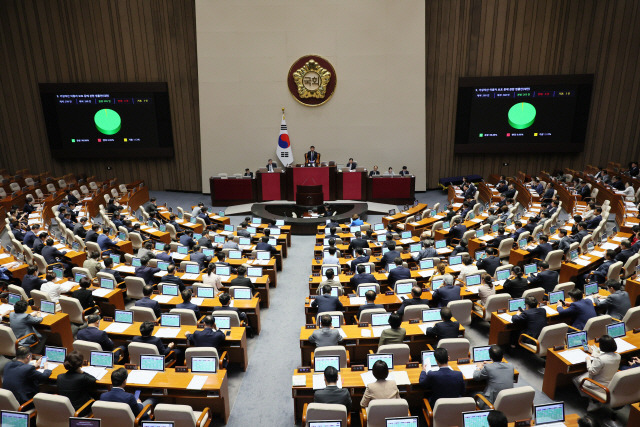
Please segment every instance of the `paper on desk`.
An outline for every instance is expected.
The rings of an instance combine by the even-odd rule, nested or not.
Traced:
[[[122,265],[122,266],[117,267],[115,270],[119,272],[129,273],[131,274],[135,273],[135,267]]]
[[[202,390],[202,389],[208,378],[207,376],[201,375],[193,375],[193,376],[190,382],[187,386],[186,388],[190,390]]]
[[[411,384],[410,380],[406,371],[402,370],[398,371],[393,371],[389,373],[389,379],[391,379],[395,381],[397,385],[409,385]]]
[[[458,367],[462,373],[464,378],[467,379],[471,379],[473,378],[473,374],[476,369],[476,365],[474,364],[466,364],[462,365],[458,365]]]
[[[219,276],[222,282],[226,282],[230,280],[230,276],[226,275],[228,276],[219,275],[221,276]]]
[[[340,335],[343,339],[347,337],[347,335],[342,328],[338,328],[339,333]]]
[[[457,207],[462,207],[462,203],[454,203],[453,202],[452,207],[456,208]]]
[[[585,363],[587,355],[582,349],[577,348],[559,352],[558,354],[568,361],[572,364]]]
[[[512,321],[512,315],[511,315],[507,313],[501,313],[496,316],[502,319],[507,322],[511,323]]]
[[[156,273],[153,275],[156,277],[163,277],[169,273],[166,271],[161,271]]]
[[[152,295],[152,299],[160,303],[168,303],[173,297],[169,295]]]
[[[199,306],[203,304],[204,300],[204,298],[199,297],[195,297],[191,299],[191,303]]]
[[[399,241],[403,244],[410,244],[414,242],[415,241],[411,238],[404,238],[406,239],[402,239]]]
[[[610,238],[614,241],[619,242],[621,242],[626,238],[622,237],[616,237],[618,236]]]
[[[475,219],[471,219],[470,222],[477,223],[479,223],[483,221],[483,218],[473,218]]]
[[[158,329],[154,335],[155,337],[166,338],[173,338],[177,337],[178,333],[180,332],[180,328],[162,328],[162,327]]]
[[[199,274],[188,273],[184,273],[181,277],[182,280],[197,280],[199,276]]]
[[[390,220],[394,219],[393,218],[392,216],[388,216],[386,217],[385,218],[385,219]]]
[[[420,224],[417,222],[413,222],[409,224],[413,226],[417,226]]]
[[[122,323],[114,322],[105,328],[105,331],[109,333],[109,332],[114,333],[121,333],[125,331],[131,325],[126,323]]]
[[[606,252],[604,251],[594,250],[590,253],[593,254],[595,256],[602,257],[604,256]]]
[[[362,330],[361,328],[361,336],[364,337],[371,337],[372,335],[372,331],[368,329],[363,328]]]
[[[99,297],[103,297],[111,292],[112,292],[112,290],[104,288],[99,288],[92,291],[92,295],[95,296]]]
[[[464,266],[461,264],[456,265],[450,266],[448,267],[454,271],[460,272],[461,270]]]
[[[151,383],[157,372],[155,371],[136,370],[132,370],[129,374],[127,378],[127,383],[132,384],[147,385]]]
[[[452,252],[452,250],[448,248],[438,248],[440,249],[436,249],[437,254],[444,254],[450,252]]]
[[[621,353],[632,350],[636,349],[637,347],[624,340],[621,338],[615,338],[615,341],[617,345],[617,348],[616,353]]]
[[[427,270],[423,270],[419,271],[419,275],[424,278],[429,277],[435,274],[435,269],[425,269]]]
[[[368,371],[360,374],[365,387],[372,383],[376,381],[376,379],[373,375],[373,373],[372,371]]]
[[[614,250],[618,248],[618,245],[608,242],[606,243],[605,243],[600,246],[601,248],[606,250],[610,249]]]
[[[312,378],[313,378],[313,388],[314,390],[327,388],[324,379],[324,375],[325,374],[322,373],[318,374],[314,374]],[[337,386],[338,388],[342,388],[342,382],[340,374],[338,377]]]
[[[418,326],[425,335],[427,330],[427,329],[431,327],[434,327],[437,322],[428,322],[424,323],[418,324]]]
[[[153,227],[148,227],[145,231],[149,233],[155,233],[159,231],[159,230]]]
[[[376,337],[380,337],[383,330],[390,328],[389,324],[384,326],[378,326],[372,327],[373,336]]]
[[[586,260],[577,258],[577,259],[574,260],[573,263],[583,266],[587,266],[591,264],[591,261]]]
[[[479,293],[480,285],[475,285],[473,286],[468,286],[467,285],[466,290],[475,294]]]
[[[5,315],[10,312],[13,311],[13,305],[3,303],[3,304],[0,305],[0,315],[4,316]]]
[[[53,246],[55,247],[55,248],[59,250],[67,247],[66,246],[66,245],[60,243]]]
[[[558,311],[554,309],[553,308],[548,306],[544,306],[543,308],[544,308],[548,315],[554,315],[558,314]]]
[[[366,304],[366,298],[364,297],[350,297],[349,300],[350,304],[353,305],[362,305]]]
[[[0,255],[0,259],[3,259],[8,258],[12,255],[5,253],[1,254]]]
[[[493,239],[495,237],[490,234],[486,235],[484,235],[480,237],[477,238],[484,241],[489,241]]]
[[[82,366],[82,371],[91,375],[97,379],[97,380],[101,380],[107,373],[108,372],[106,368],[97,367],[91,366]]]
[[[306,376],[304,375],[293,375],[292,378],[292,386],[297,387],[305,387],[306,385]]]

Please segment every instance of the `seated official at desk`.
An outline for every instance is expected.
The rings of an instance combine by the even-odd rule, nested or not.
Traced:
[[[82,354],[77,351],[73,351],[66,355],[64,362],[64,367],[68,372],[58,375],[56,382],[58,394],[68,397],[74,409],[77,411],[92,398],[97,399],[98,397],[96,381],[95,377],[82,371],[82,368],[84,359]]]
[[[337,287],[342,291],[343,291],[343,287],[341,283],[338,279],[335,278],[335,274],[333,269],[331,268],[325,272],[326,276],[326,280],[322,281],[319,285],[318,290],[318,294],[320,294],[323,288],[327,285],[331,287]]]
[[[519,314],[512,316],[511,321],[515,326],[522,329],[522,333],[533,338],[538,339],[541,332],[544,327],[547,326],[546,311],[544,308],[538,307],[538,300],[533,296],[529,296],[525,298],[526,311],[519,307]],[[511,347],[515,349],[518,338],[516,334],[512,334]],[[527,343],[534,344],[534,342],[525,336],[523,341]]]
[[[272,159],[268,159],[268,163],[266,165],[267,172],[274,172],[275,168],[277,168],[277,164],[274,164]]]
[[[579,330],[584,329],[587,321],[591,318],[597,316],[593,303],[590,299],[583,299],[583,292],[579,289],[575,288],[568,292],[572,302],[568,307],[564,300],[560,300],[561,305],[557,307],[557,311],[560,313],[571,316],[574,320],[569,324],[573,327]]]
[[[126,381],[128,377],[128,371],[124,368],[120,368],[112,371],[111,376],[112,387],[110,391],[104,393],[100,396],[100,400],[103,401],[116,402],[128,404],[131,410],[133,415],[137,417],[146,405],[154,405],[156,401],[150,398],[142,402],[132,394],[125,391]],[[143,414],[142,420],[149,419],[149,413]]]
[[[137,255],[138,258],[148,257],[150,260],[156,258],[155,254],[153,251],[154,246],[153,242],[149,241],[145,242],[147,243],[144,243],[143,247],[138,250]]]
[[[322,294],[313,300],[310,307],[317,307],[319,313],[330,311],[344,311],[344,306],[340,301],[338,297],[331,296],[331,285],[326,284],[322,288]]]
[[[410,171],[409,173],[408,168],[407,166],[403,166],[402,169],[399,174],[401,175],[399,176],[410,176]]]
[[[461,260],[463,265],[457,277],[459,282],[464,283],[467,276],[475,273],[479,270],[477,266],[473,264],[473,259],[470,255],[467,254],[463,255]]]
[[[553,290],[558,283],[559,275],[558,271],[549,270],[549,265],[546,261],[538,262],[538,270],[539,270],[537,274],[533,273],[529,275],[528,280],[530,287],[541,287],[545,289],[545,293],[547,294],[553,291]]]
[[[346,168],[348,168],[351,170],[355,170],[357,167],[357,162],[355,162],[353,158],[349,158],[349,160],[347,164],[346,163]]]
[[[186,288],[184,284],[180,278],[175,275],[176,264],[169,264],[167,267],[167,274],[163,276],[160,280],[160,282],[165,283],[173,284],[178,286],[181,292],[185,290]]]
[[[370,260],[370,256],[364,254],[364,249],[361,247],[355,248],[356,252],[356,257],[351,261],[350,266],[351,271],[356,271],[359,264],[369,262]]]
[[[369,173],[369,177],[378,176],[380,175],[380,172],[377,165],[374,165],[372,170]]]
[[[212,307],[212,312],[215,313],[215,311],[233,311],[237,313],[239,317],[240,321],[248,321],[246,313],[242,311],[236,307],[230,307],[231,299],[229,293],[225,292],[219,296],[219,301],[221,305],[220,307]]]
[[[415,255],[411,257],[416,262],[423,259],[430,258],[438,257],[437,251],[434,247],[434,241],[431,239],[426,239],[421,242],[422,249]]]
[[[404,339],[406,335],[406,329],[401,327],[402,319],[400,315],[396,312],[390,314],[388,321],[391,328],[384,329],[381,334],[378,345],[380,346],[388,344],[402,344]]]
[[[339,388],[337,385],[339,371],[333,366],[328,366],[324,371],[324,379],[326,387],[315,391],[314,396],[314,403],[339,404],[346,406],[347,413],[351,411],[352,400],[348,389],[344,388]]]
[[[39,278],[37,272],[38,274],[38,267],[34,265],[28,265],[26,274],[22,280],[22,284],[21,285],[26,294],[30,299],[31,295],[31,289],[40,290],[42,285],[47,282]]]
[[[333,328],[332,323],[332,319],[330,315],[326,314],[320,316],[320,329],[316,329],[311,335],[308,340],[312,343],[316,345],[316,347],[330,346],[334,346],[343,341],[343,339],[338,330]]]
[[[372,371],[373,375],[376,381],[367,385],[361,401],[361,406],[364,408],[368,407],[370,401],[377,399],[399,399],[400,397],[398,388],[394,380],[387,380],[389,369],[386,363],[382,360],[378,360],[373,364]]]
[[[244,172],[243,178],[244,177],[248,177],[253,178],[253,172],[251,172],[249,168],[246,168]]]
[[[191,310],[194,312],[196,319],[200,319],[200,314],[198,306],[192,303],[191,304],[191,299],[194,292],[190,289],[186,289],[181,291],[181,295],[183,302],[176,305],[176,308],[181,309],[186,309]]]
[[[323,264],[330,264],[335,265],[339,264],[339,259],[336,255],[338,249],[334,247],[330,247],[327,252],[326,251],[323,260]]]
[[[226,339],[225,334],[216,327],[214,316],[208,315],[203,318],[204,329],[198,329],[193,332],[185,332],[188,342],[191,346],[198,347],[215,347],[220,353],[220,349]]]
[[[95,314],[87,315],[87,327],[78,331],[76,339],[91,342],[98,343],[103,351],[112,351],[115,347],[113,341],[108,336],[107,332],[99,329],[99,324],[101,319],[99,315]],[[120,352],[115,353],[118,358],[119,354],[123,354],[126,350],[124,346],[120,346]]]
[[[548,242],[550,238],[546,235],[541,235],[539,238],[539,244],[534,248],[529,251],[529,254],[535,258],[542,260],[544,260],[549,252],[553,250],[552,245]]]
[[[160,355],[166,356],[172,351],[174,352],[177,366],[182,364],[182,350],[175,348],[175,343],[171,342],[165,347],[161,339],[152,335],[155,326],[153,322],[145,321],[140,326],[140,336],[133,337],[132,342],[136,342],[150,344],[156,346]]]
[[[228,287],[234,286],[238,286],[249,287],[251,290],[253,295],[255,291],[255,286],[252,281],[246,277],[247,268],[243,265],[239,265],[237,269],[237,277],[231,280]]]
[[[316,152],[315,150],[315,146],[310,146],[310,151],[308,151],[305,155],[305,164],[308,166],[312,165],[316,166],[320,164],[320,153]]]
[[[621,284],[618,280],[610,279],[605,282],[607,288],[610,293],[606,298],[602,297],[594,298],[594,301],[597,307],[606,307],[606,314],[618,320],[622,320],[627,312],[631,307],[629,296],[626,291],[621,290]]]
[[[452,313],[450,307],[441,307],[440,314],[442,321],[437,323],[432,327],[427,328],[426,332],[426,336],[436,338],[437,340],[451,338],[457,338],[460,334],[460,324],[456,321],[452,321]]]
[[[608,274],[609,267],[616,261],[614,259],[616,254],[614,250],[608,249],[605,253],[604,262],[594,270],[581,276],[579,276],[576,282],[576,287],[583,288],[585,283],[589,282],[594,283],[594,282],[600,284],[604,283]]]
[[[434,352],[434,357],[439,368],[438,370],[430,371],[431,365],[423,364],[423,370],[420,374],[419,383],[421,387],[430,391],[428,400],[431,408],[434,408],[436,401],[440,398],[455,398],[463,396],[465,392],[465,385],[462,372],[450,369],[448,365],[449,359],[448,351],[444,348],[436,348]]]
[[[396,311],[401,317],[404,313],[404,311],[407,306],[419,304],[426,304],[427,300],[422,301],[421,297],[422,293],[422,288],[417,285],[412,287],[411,294],[412,298],[406,298],[402,303],[401,307]]]
[[[161,312],[160,307],[158,302],[150,298],[153,293],[153,286],[149,285],[143,286],[143,298],[135,302],[135,306],[142,307],[147,307],[152,309],[156,318],[160,318]]]
[[[491,358],[492,363],[484,362],[479,362],[473,374],[473,381],[486,381],[487,385],[485,389],[481,394],[491,403],[495,403],[496,397],[500,391],[513,388],[514,376],[514,366],[503,361],[503,351],[498,345],[492,345],[489,350],[489,355]],[[485,409],[488,406],[480,400],[476,402],[481,409]]]
[[[493,278],[489,274],[485,274],[482,279],[482,284],[479,289],[478,294],[480,301],[481,306],[485,306],[488,298],[491,296],[496,294],[495,287],[493,282]]]
[[[454,277],[448,274],[444,274],[446,275],[442,276],[444,280],[444,284],[434,291],[432,293],[432,301],[435,306],[440,307],[446,307],[449,302],[459,300],[461,299],[461,287],[454,284]]]
[[[147,285],[152,285],[155,281],[154,275],[162,270],[159,269],[161,268],[153,267],[148,266],[149,261],[149,257],[143,256],[145,257],[140,258],[140,266],[135,267],[135,276],[143,279]]]
[[[511,294],[511,298],[520,298],[523,294],[529,287],[527,280],[523,276],[523,272],[520,266],[513,266],[512,273],[509,278],[506,279],[503,285],[504,292]]]
[[[33,396],[39,392],[39,385],[50,377],[52,371],[47,368],[46,362],[42,368],[45,370],[41,373],[37,371],[41,366],[41,359],[37,360],[33,366],[30,363],[33,357],[31,350],[28,346],[19,346],[16,350],[15,358],[4,366],[2,382],[2,388],[6,389],[12,392],[17,401],[21,405],[33,398]]]
[[[358,285],[365,283],[379,283],[373,274],[366,273],[366,269],[364,265],[359,264],[357,267],[357,273],[352,276],[350,280],[350,286],[356,289]]]
[[[377,296],[376,292],[372,290],[370,290],[365,293],[366,304],[361,305],[358,310],[358,318],[360,318],[361,314],[364,310],[381,308],[385,307],[381,304],[377,304],[376,305],[375,300]]]
[[[79,301],[81,305],[83,310],[87,310],[88,308],[92,308],[96,305],[94,300],[92,291],[88,289],[91,287],[91,280],[87,277],[82,277],[79,282],[80,289],[75,290],[71,295],[71,297],[75,298]]]
[[[19,300],[14,305],[14,310],[9,315],[10,323],[9,325],[13,332],[16,338],[18,338],[30,335],[19,342],[19,345],[29,346],[33,345],[37,340],[38,342],[32,350],[38,354],[42,354],[46,341],[46,337],[41,335],[35,328],[35,326],[41,323],[44,318],[39,316],[41,312],[26,313],[28,306],[27,300]]]
[[[495,275],[496,269],[502,265],[499,257],[498,256],[498,250],[495,248],[487,248],[486,251],[487,257],[482,259],[476,263],[477,268],[485,271],[491,276]]]
[[[358,214],[353,214],[352,219],[350,226],[360,226],[364,225],[364,221],[360,218]]]
[[[605,387],[608,387],[620,364],[621,356],[616,352],[617,346],[615,339],[606,334],[599,338],[599,347],[593,346],[591,355],[586,355],[586,364],[587,372],[579,376],[573,378],[573,381],[582,396],[590,397],[580,389],[581,382],[586,378],[590,378]],[[593,393],[600,392],[602,389],[588,382],[584,382],[583,387]],[[587,411],[593,411],[602,405],[600,403],[590,399]]]
[[[408,268],[403,266],[403,261],[401,257],[395,257],[394,263],[396,267],[388,273],[387,281],[389,286],[393,287],[398,280],[409,279],[411,278],[411,272]]]

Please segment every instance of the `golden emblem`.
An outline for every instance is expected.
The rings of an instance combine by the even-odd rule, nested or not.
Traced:
[[[324,68],[312,58],[304,64],[304,66],[293,73],[293,78],[298,90],[298,95],[302,98],[325,98],[327,88],[331,79],[332,75],[330,71]]]

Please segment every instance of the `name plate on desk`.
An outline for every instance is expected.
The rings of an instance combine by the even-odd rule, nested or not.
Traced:
[[[412,324],[416,324],[421,322],[421,320],[419,319],[410,319],[409,323]]]
[[[316,299],[317,299],[318,296],[316,295],[310,295],[309,298],[310,301]]]
[[[640,332],[640,328],[634,328],[633,331],[634,335],[635,334]]]
[[[359,322],[358,327],[368,327],[369,325],[369,323],[367,322]]]
[[[311,372],[311,368],[309,367],[300,367],[297,369],[298,373],[309,373]]]
[[[186,373],[190,372],[186,366],[177,366],[179,367],[175,367],[175,372]]]
[[[468,364],[470,363],[470,359],[468,358],[461,358],[457,360],[458,365],[464,364]]]
[[[106,317],[106,316],[102,318],[103,321],[108,322],[113,322],[113,318],[111,317]]]
[[[385,295],[394,295],[394,292],[392,291],[389,291],[385,292]]]
[[[125,369],[130,370],[135,370],[137,369],[137,365],[135,364],[126,364],[124,365]]]
[[[416,368],[420,367],[420,363],[418,362],[410,362],[406,364],[406,369]]]
[[[531,419],[526,419],[528,420],[519,420],[515,421],[514,426],[515,427],[529,427],[531,424]]]
[[[204,323],[198,323],[197,325],[197,329],[204,329],[205,326]]]
[[[506,309],[498,309],[497,312],[499,314],[501,314],[506,313]]]
[[[305,329],[316,329],[316,325],[314,324],[306,324],[305,327]]]
[[[364,371],[364,365],[352,365],[351,367],[351,371]]]
[[[565,346],[563,345],[558,345],[553,347],[553,350],[558,351],[564,350],[565,348]]]

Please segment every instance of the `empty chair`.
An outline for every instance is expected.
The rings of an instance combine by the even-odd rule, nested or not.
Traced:
[[[220,369],[224,366],[223,362],[227,359],[227,352],[223,351],[221,357],[215,347],[190,347],[185,350],[185,364],[189,370],[193,366],[191,365],[193,357],[215,357],[219,362]]]
[[[536,287],[538,288],[533,288],[525,290],[522,295],[522,298],[527,298],[525,297],[531,296],[535,297],[538,302],[542,302],[545,292],[544,288],[540,287]]]
[[[101,419],[101,425],[109,426],[132,427],[137,424],[135,420],[142,417],[144,413],[150,409],[150,405],[148,405],[138,414],[133,414],[129,405],[125,403],[105,401],[97,400],[99,401],[94,402],[91,408],[94,418]],[[68,426],[68,420],[66,425]]]
[[[198,325],[198,319],[197,319],[194,311],[189,309],[184,309],[174,308],[170,310],[170,314],[171,313],[180,315],[181,323],[183,325]]]
[[[625,324],[627,330],[631,330],[640,327],[640,306],[636,306],[629,309],[625,315],[622,320]]]
[[[406,306],[402,317],[402,321],[408,321],[414,319],[422,319],[422,311],[431,308],[426,304],[417,304],[413,305]]]
[[[369,402],[368,408],[361,408],[360,417],[362,427],[386,427],[386,418],[399,417],[403,417],[409,415],[409,407],[408,402],[404,399],[376,399]]]
[[[60,189],[63,189],[67,187],[67,184],[65,180],[64,179],[60,179],[59,181],[58,179],[58,185]]]
[[[33,289],[31,292],[31,297],[33,298],[34,304],[35,307],[40,308],[41,306],[41,301],[45,300],[46,301],[50,301],[49,295],[46,293],[39,290]]]
[[[340,356],[340,368],[346,368],[349,364],[349,354],[344,346],[336,345],[338,346],[325,346],[316,348],[313,353],[314,357],[329,356]]]
[[[621,271],[624,264],[620,261],[618,261],[609,266],[608,272],[606,277],[606,281],[611,279],[616,280],[620,280]]]
[[[14,334],[12,329],[8,326],[0,323],[0,354],[11,358],[15,357],[16,353],[16,343],[21,340],[28,336],[35,336],[35,334],[31,333],[22,337],[16,338]],[[31,347],[35,346],[38,342],[37,340]]]
[[[145,242],[142,238],[139,233],[135,232],[130,232],[129,235],[129,240],[131,241],[133,248],[134,252],[136,252],[143,247],[144,242]]]
[[[140,277],[131,276],[127,276],[124,281],[125,282],[127,297],[133,299],[141,299],[144,297],[143,293],[143,289],[145,285],[144,279]]]
[[[625,264],[623,268],[624,272],[623,278],[626,279],[634,275],[635,275],[635,271],[637,266],[638,266],[640,258],[640,254],[635,254],[629,258]]]
[[[558,323],[560,324],[550,325],[543,328],[537,340],[536,339],[525,334],[521,334],[518,342],[520,346],[540,357],[545,357],[547,353],[547,349],[556,346],[560,346],[565,344],[565,339],[568,329],[568,325],[564,323]],[[533,344],[523,340],[527,338],[533,342]]]
[[[492,407],[496,410],[503,412],[509,422],[514,422],[518,420],[529,419],[532,417],[532,410],[535,394],[535,390],[530,386],[524,386],[510,389],[505,389],[499,392],[493,405],[488,407]]]
[[[153,309],[148,307],[144,307],[132,306],[129,310],[133,312],[133,318],[134,322],[143,322],[147,321],[154,322],[157,320],[154,313]]]
[[[640,388],[637,383],[640,381],[640,367],[630,369],[616,372],[609,384],[608,388],[589,378],[584,378],[580,385],[580,390],[592,398],[613,408],[624,406],[636,402],[640,401]]]
[[[383,354],[393,354],[394,365],[406,365],[410,360],[410,349],[408,344],[388,344],[379,346],[376,353]]]
[[[208,407],[201,411],[194,411],[191,406],[176,404],[169,404],[159,403],[154,409],[154,415],[155,421],[170,421],[174,422],[174,427],[205,427],[209,425],[211,421],[211,413]]]
[[[61,295],[58,302],[59,302],[61,310],[60,311],[69,315],[70,321],[74,324],[79,325],[83,325],[85,321],[84,315],[94,311],[94,307],[90,307],[83,311],[81,304],[77,298],[69,297]]]
[[[379,314],[386,313],[386,310],[383,308],[376,308],[372,309],[366,309],[362,311],[359,318],[358,317],[358,322],[362,322],[371,323],[371,315],[374,314]]]
[[[444,339],[440,339],[438,343],[438,348],[445,348],[449,355],[449,360],[456,360],[462,358],[468,358],[470,349],[470,343],[468,339],[464,338],[448,338]]]
[[[29,298],[23,288],[19,286],[11,284],[9,284],[8,287],[8,291],[11,293],[19,294],[22,298],[24,300],[29,302]]]
[[[320,421],[333,421],[340,420],[343,427],[348,425],[349,419],[345,405],[339,404],[317,403],[305,403],[303,410],[302,421],[303,426],[307,427],[311,426],[311,422]]]
[[[479,302],[474,302],[474,309],[473,314],[484,320],[488,322],[491,320],[491,313],[499,310],[508,308],[508,300],[512,297],[507,293],[502,293],[498,294],[491,295],[487,298],[485,306],[482,306]]]
[[[471,300],[467,299],[461,299],[463,300],[450,301],[447,305],[451,310],[453,318],[460,323],[460,325],[466,326],[471,324],[471,313],[473,304]]]
[[[118,188],[119,188],[119,190],[122,194],[126,194],[128,191],[128,190],[125,184],[120,184]]]
[[[510,256],[510,252],[514,242],[514,238],[506,238],[500,242],[498,249],[498,255],[500,259],[508,258]]]
[[[140,355],[159,355],[158,349],[156,345],[137,342],[132,342],[128,344],[129,359],[131,364],[140,365]],[[167,360],[175,354],[172,350],[169,354],[165,355],[165,365]],[[176,362],[173,359],[167,366],[171,366]]]
[[[607,334],[607,330],[606,326],[612,323],[612,318],[608,315],[599,315],[601,316],[592,317],[587,321],[583,330],[587,332],[587,339],[592,340],[600,337],[603,335]]]
[[[64,396],[44,393],[37,393],[32,400],[37,411],[36,422],[36,427],[68,427],[69,423],[68,418],[77,416],[86,409],[93,400],[91,400],[76,412],[73,407],[68,397]]]
[[[100,247],[96,242],[86,241],[85,240],[86,249],[90,252],[95,252],[102,253],[102,251]]]
[[[549,269],[557,271],[560,270],[564,254],[563,250],[557,249],[559,250],[553,250],[548,253],[545,260],[549,265]]]
[[[35,410],[31,409],[30,410],[26,410],[27,407],[31,406],[31,400],[28,401],[21,405],[19,403],[16,399],[13,393],[9,390],[0,388],[0,410],[6,411],[23,412],[29,413],[31,417],[35,416]]]
[[[463,425],[462,418],[462,412],[474,411],[476,408],[476,403],[472,397],[461,397],[459,398],[439,398],[432,409],[427,398],[423,399],[423,414],[429,427],[449,427],[453,425],[459,426]]]
[[[56,191],[55,185],[51,183],[50,183],[46,185],[46,188],[49,193],[55,193]]]

